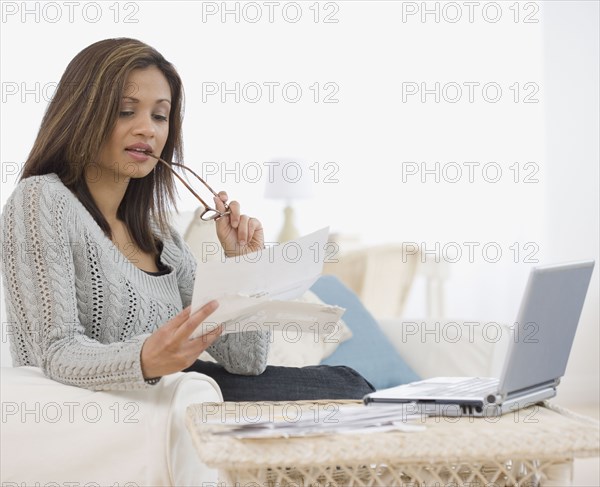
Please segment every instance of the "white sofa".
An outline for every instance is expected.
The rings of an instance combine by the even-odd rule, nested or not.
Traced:
[[[184,486],[216,481],[216,472],[208,468],[199,461],[183,421],[186,406],[193,403],[223,400],[220,391],[214,380],[199,374],[177,373],[167,377],[156,387],[143,391],[99,392],[64,385],[46,378],[39,368],[27,367],[15,368],[3,367],[1,371],[2,399],[2,421],[0,479],[3,486],[40,485],[77,485]],[[455,343],[436,340],[435,334],[406,333],[406,322],[414,323],[417,329],[435,327],[435,321],[391,319],[380,319],[381,328],[407,363],[422,377],[438,376],[441,369],[448,375],[495,375],[498,371],[498,361],[506,341],[489,342],[476,337],[473,341],[465,334]],[[390,248],[366,250],[370,256],[365,260],[376,264],[364,264],[361,269],[353,259],[327,272],[337,273],[350,284],[356,274],[368,276],[379,269],[380,262],[375,254],[381,250],[388,260]],[[361,279],[358,294],[365,299],[367,307],[377,316],[379,303],[389,312],[389,298],[382,300],[376,286],[383,286],[388,294],[392,283],[379,279],[368,279],[368,286]],[[213,230],[209,226],[186,225],[192,215],[184,213],[178,216],[176,227],[192,245]],[[413,262],[408,262],[405,270],[409,278],[399,280],[394,312],[399,314],[415,270]],[[316,360],[315,356],[296,349],[302,360]],[[2,354],[8,354],[8,342],[2,340]],[[286,354],[295,349],[287,344]]]
[[[187,404],[222,400],[221,392],[213,380],[200,374],[177,373],[166,377],[153,388],[141,391],[94,391],[61,384],[47,378],[39,368],[32,367],[2,368],[1,386],[2,408],[2,431],[0,443],[1,465],[1,485],[5,487],[38,485],[137,486],[177,486],[198,485],[199,479],[208,482],[216,482],[216,472],[208,468],[199,461],[183,421]]]

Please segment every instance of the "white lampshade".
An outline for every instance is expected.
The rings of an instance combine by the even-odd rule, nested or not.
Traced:
[[[303,159],[291,157],[282,157],[278,158],[272,158],[269,162],[269,171],[267,175],[266,182],[265,197],[271,199],[284,199],[288,201],[312,197],[314,193],[314,175],[309,166]]]

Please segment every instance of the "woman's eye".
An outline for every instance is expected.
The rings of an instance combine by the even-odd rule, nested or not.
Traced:
[[[123,110],[119,112],[120,117],[129,117],[134,115],[134,111],[128,110]],[[163,115],[158,114],[154,114],[153,117],[154,119],[162,122],[166,122],[168,121],[168,117]]]

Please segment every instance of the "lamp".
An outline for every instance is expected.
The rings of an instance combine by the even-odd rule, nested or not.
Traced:
[[[284,223],[278,238],[278,242],[285,242],[297,238],[299,234],[294,222],[294,211],[292,205],[292,200],[308,198],[313,196],[313,187],[311,174],[307,164],[301,159],[289,157],[272,159],[269,163],[269,176],[266,184],[265,197],[271,199],[282,199],[286,201],[286,205],[284,209]]]

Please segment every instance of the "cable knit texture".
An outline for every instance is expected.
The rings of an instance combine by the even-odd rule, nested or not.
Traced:
[[[160,261],[171,269],[169,273],[158,276],[149,275],[134,265],[104,234],[88,211],[55,173],[22,179],[4,206],[1,217],[2,253],[2,269],[11,353],[14,366],[36,366],[42,368],[49,378],[68,384],[94,390],[127,390],[153,387],[144,381],[139,358],[145,338],[191,303],[197,264],[189,248],[180,235],[170,226],[170,235],[161,235],[156,224],[152,227],[163,244]],[[262,373],[266,367],[269,339],[269,333],[252,331],[222,336],[207,351],[231,373],[254,375]]]

